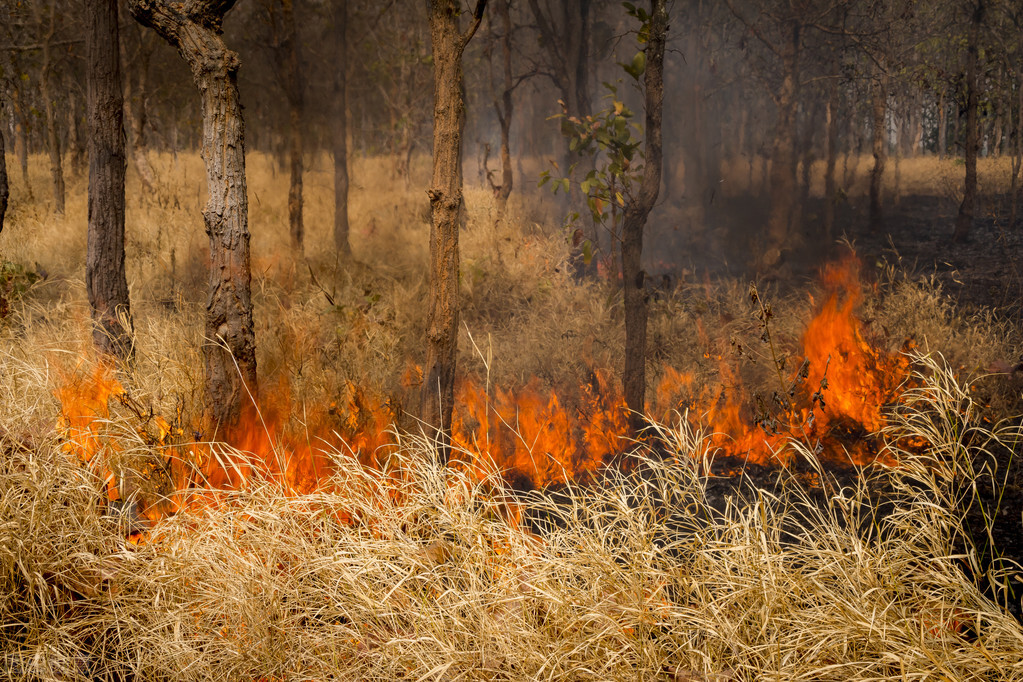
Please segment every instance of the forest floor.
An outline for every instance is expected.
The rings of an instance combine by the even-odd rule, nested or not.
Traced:
[[[746,263],[764,215],[764,199],[724,193],[703,216],[704,230],[688,230],[692,215],[666,200],[651,219],[647,267],[661,284],[652,296],[647,359],[650,432],[635,466],[603,468],[621,449],[622,310],[612,281],[574,279],[563,207],[525,180],[502,225],[487,189],[467,187],[468,224],[462,235],[460,386],[454,426],[462,464],[441,475],[413,417],[425,329],[428,158],[416,157],[410,181],[396,176],[389,159],[355,159],[351,206],[354,264],[339,264],[331,252],[332,179],[325,159],[315,159],[305,179],[307,239],[303,262],[291,258],[286,221],[287,175],[262,153],[248,157],[253,279],[261,410],[244,463],[286,473],[216,494],[171,490],[181,466],[195,483],[238,453],[205,443],[215,435],[194,431],[203,407],[201,344],[206,281],[202,167],[196,154],[154,155],[160,188],[144,197],[129,177],[126,261],[137,337],[136,366],[106,375],[94,355],[84,285],[85,179],[71,179],[66,217],[49,212],[43,160],[31,166],[33,197],[13,172],[12,207],[0,244],[3,266],[0,372],[0,586],[0,649],[13,679],[635,679],[727,681],[754,679],[925,679],[938,669],[949,679],[1023,679],[1022,583],[1010,563],[1023,561],[1023,469],[1017,456],[1023,406],[1020,233],[1004,226],[1004,199],[990,197],[1004,168],[982,163],[981,179],[988,189],[971,242],[952,247],[956,166],[952,161],[902,160],[902,200],[887,202],[884,234],[865,233],[863,158],[852,167],[833,242],[807,232],[781,272],[758,281],[754,299]],[[810,332],[833,312],[836,334],[813,349]],[[146,521],[130,502],[163,498]],[[322,471],[333,471],[329,486],[310,492]],[[847,258],[852,243],[859,265],[826,266]],[[844,411],[842,390],[854,391],[853,411]],[[806,225],[814,225],[820,206],[811,200]]]

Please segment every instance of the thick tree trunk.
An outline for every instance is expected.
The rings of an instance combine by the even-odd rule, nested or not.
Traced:
[[[977,194],[978,113],[978,53],[979,31],[985,9],[984,0],[978,0],[973,9],[973,15],[968,37],[966,76],[967,96],[966,136],[965,145],[965,176],[964,195],[959,209],[952,241],[959,243],[966,241],[969,237],[973,225]]]
[[[347,105],[346,101],[347,71],[347,0],[335,0],[334,89],[333,146],[334,176],[334,242],[340,260],[349,260],[351,256],[349,237],[348,195],[349,189],[347,134]]]
[[[454,395],[459,309],[458,293],[459,271],[459,253],[458,240],[463,208],[461,142],[465,119],[463,88],[462,54],[467,43],[478,26],[484,7],[483,0],[478,3],[471,28],[464,36],[459,29],[460,0],[431,0],[429,20],[433,58],[434,91],[433,171],[429,194],[431,209],[430,253],[430,295],[427,334],[427,350],[420,406],[420,418],[429,435],[436,438],[443,463],[447,460]]]
[[[824,179],[824,197],[823,230],[825,240],[830,243],[833,239],[837,196],[836,187],[836,170],[838,139],[838,93],[837,74],[833,74],[828,86],[828,98],[826,106],[826,161]]]
[[[798,105],[800,27],[798,21],[792,20],[789,26],[789,37],[782,49],[781,55],[783,70],[782,84],[777,96],[778,115],[771,157],[770,184],[772,197],[768,221],[768,232],[765,247],[760,259],[760,269],[765,271],[780,264],[783,251],[789,244],[797,197],[796,160],[797,117]]]
[[[126,283],[124,241],[125,209],[125,160],[123,130],[123,107],[119,58],[118,9],[117,0],[96,0],[86,3],[87,75],[87,99],[89,139],[89,185],[86,283],[94,325],[94,343],[101,353],[124,362],[132,356],[132,328],[128,287]]]
[[[0,232],[3,231],[9,195],[9,190],[6,161],[6,152],[3,132],[0,130]],[[0,121],[4,120],[4,108],[5,104],[2,98],[0,98]]]
[[[872,83],[871,105],[873,138],[872,147],[874,162],[870,177],[869,198],[869,227],[872,232],[880,232],[883,226],[882,185],[887,155],[887,146],[886,123],[888,88],[888,76],[883,68],[878,68]]]
[[[204,213],[206,231],[210,239],[210,279],[206,313],[204,350],[208,427],[231,430],[238,425],[243,410],[256,396],[257,384],[254,330],[252,316],[248,218],[244,150],[244,128],[237,86],[238,56],[226,47],[221,37],[223,15],[233,6],[233,0],[187,0],[184,4],[162,0],[129,0],[129,8],[137,21],[152,28],[177,49],[189,65],[200,94],[203,123],[201,154],[206,166],[209,197]]]
[[[42,42],[41,87],[47,131],[47,150],[49,155],[54,201],[54,211],[59,215],[63,215],[65,211],[65,184],[63,174],[61,148],[54,100],[55,96],[52,83],[52,51],[51,46],[56,30],[57,8],[51,7],[48,30]]]
[[[645,97],[645,129],[643,178],[636,198],[626,206],[623,224],[622,262],[625,320],[625,363],[623,375],[623,388],[627,406],[630,412],[630,428],[635,438],[644,426],[645,400],[645,375],[647,320],[647,298],[641,261],[643,244],[643,234],[647,219],[658,197],[661,182],[662,160],[663,63],[668,19],[665,0],[651,0],[651,16],[646,49],[646,70],[644,75]]]

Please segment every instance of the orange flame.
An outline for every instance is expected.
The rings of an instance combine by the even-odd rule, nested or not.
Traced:
[[[861,437],[884,426],[883,405],[896,401],[908,369],[908,361],[875,348],[865,340],[855,309],[862,298],[855,259],[824,270],[823,279],[829,296],[801,337],[806,364],[791,375],[792,388],[768,406],[766,419],[741,388],[737,369],[724,357],[704,354],[719,361],[717,385],[698,385],[692,373],[664,367],[646,412],[666,418],[672,410],[694,414],[708,427],[711,453],[735,456],[763,464],[787,462],[784,445],[792,437],[825,444],[834,440],[833,454],[849,448],[853,462],[868,464],[873,456]],[[274,390],[266,391],[260,408],[246,411],[239,426],[223,437],[230,445],[180,442],[184,428],[152,415],[145,418],[157,431],[148,440],[162,452],[172,491],[166,501],[149,509],[151,519],[182,505],[202,488],[237,488],[253,475],[280,480],[288,490],[303,494],[321,487],[333,472],[329,449],[347,452],[364,464],[378,466],[394,443],[392,428],[397,416],[391,404],[349,382],[338,400],[325,408],[297,414],[289,383],[283,378]],[[620,387],[607,370],[593,370],[585,383],[561,392],[545,388],[535,379],[516,390],[483,386],[468,378],[459,381],[451,433],[457,459],[481,476],[492,461],[516,487],[537,487],[587,479],[628,447],[628,418]],[[117,451],[117,440],[104,432],[112,397],[129,406],[131,400],[108,368],[99,365],[90,377],[66,378],[55,394],[62,406],[61,426],[67,435],[66,449],[88,466],[106,467],[108,499],[121,496],[111,469],[96,454]],[[401,383],[410,392],[422,373],[410,364]]]

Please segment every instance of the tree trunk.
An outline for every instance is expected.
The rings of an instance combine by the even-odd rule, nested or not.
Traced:
[[[879,67],[872,82],[871,110],[872,114],[873,143],[872,147],[874,162],[870,177],[869,200],[869,227],[872,232],[880,232],[883,226],[882,199],[882,184],[887,154],[886,117],[887,111],[888,77],[884,67]]]
[[[294,7],[294,0],[281,0],[283,32],[284,32],[279,52],[281,71],[284,75],[286,96],[289,110],[288,151],[290,178],[288,201],[289,227],[292,249],[300,259],[304,249],[303,192],[303,107],[304,103],[302,74],[300,64]]]
[[[123,130],[123,107],[119,58],[118,9],[117,0],[95,0],[86,3],[87,75],[87,98],[89,141],[89,185],[86,283],[94,325],[93,339],[98,351],[110,357],[126,362],[132,355],[132,330],[129,295],[125,271],[124,232],[125,222],[125,160]]]
[[[67,84],[68,141],[69,165],[72,177],[80,177],[85,163],[86,150],[83,146],[80,133],[78,102],[75,90],[73,85]]]
[[[504,85],[500,105],[495,101],[501,132],[500,152],[502,172],[502,180],[497,196],[497,209],[498,221],[503,221],[507,207],[507,203],[513,187],[513,178],[510,151],[510,132],[513,109],[512,88],[513,90],[511,38],[512,27],[509,8],[510,0],[500,0],[497,6],[502,32],[501,44],[502,50],[503,79]]]
[[[21,99],[18,90],[14,89],[12,93],[12,99],[16,123],[16,132],[15,149],[22,176],[22,181],[25,187],[25,195],[29,201],[33,200],[33,193],[28,171],[29,142],[28,117],[22,106]]]
[[[177,49],[189,65],[200,94],[203,123],[201,155],[206,165],[209,198],[204,213],[206,231],[210,239],[210,282],[206,313],[204,350],[208,428],[224,428],[230,431],[239,424],[243,408],[256,398],[256,356],[252,314],[248,219],[244,149],[244,128],[237,86],[238,56],[226,47],[221,37],[222,16],[233,6],[233,0],[192,0],[183,5],[167,0],[129,0],[129,8],[137,21],[152,28]]]
[[[351,256],[349,237],[349,225],[348,202],[349,186],[347,136],[347,105],[346,101],[347,69],[347,25],[348,19],[347,8],[348,0],[336,0],[334,8],[335,12],[334,77],[333,155],[334,167],[334,242],[340,260],[349,260]]]
[[[1009,229],[1014,229],[1017,220],[1021,186],[1019,181],[1021,169],[1023,165],[1023,61],[1017,61],[1017,91],[1018,95],[1015,138],[1015,147],[1012,151],[1011,172],[1010,205]],[[1018,46],[1021,54],[1023,54],[1023,33],[1020,33]]]
[[[4,138],[2,129],[0,132],[0,233],[2,233],[8,204],[9,190],[6,161],[6,154]],[[4,108],[5,104],[4,100],[0,97],[0,121],[4,120]]]
[[[829,82],[826,109],[826,161],[824,179],[824,203],[823,224],[824,238],[829,243],[833,240],[834,231],[836,204],[837,198],[835,174],[836,170],[838,133],[838,95],[837,72]]]
[[[646,70],[644,74],[645,98],[645,131],[643,176],[637,197],[626,206],[623,224],[622,262],[625,320],[625,363],[623,377],[623,391],[630,414],[630,429],[635,438],[644,426],[645,402],[645,375],[647,320],[647,296],[644,286],[645,273],[642,269],[643,234],[647,219],[658,197],[661,182],[662,156],[663,63],[668,19],[665,0],[651,0],[651,14],[646,49]]]
[[[978,112],[978,53],[979,31],[985,9],[984,0],[978,0],[973,9],[973,15],[968,37],[966,77],[967,93],[967,107],[965,153],[965,176],[964,195],[959,209],[952,241],[959,243],[966,241],[969,237],[973,224],[977,194]]]
[[[433,59],[434,91],[433,165],[431,186],[428,192],[431,208],[430,253],[430,292],[426,357],[420,407],[420,417],[430,436],[437,440],[439,457],[445,464],[448,456],[456,363],[459,308],[458,294],[459,260],[458,234],[463,214],[463,195],[461,143],[465,119],[463,88],[462,54],[466,45],[478,26],[485,6],[485,0],[478,1],[471,28],[464,34],[459,30],[460,0],[431,0],[429,21]]]
[[[945,89],[940,92],[938,107],[938,127],[937,132],[938,136],[937,141],[939,159],[944,159],[947,154],[947,106]]]
[[[130,63],[122,41],[122,57],[126,72],[124,98],[124,112],[130,131],[130,157],[141,185],[140,199],[150,196],[154,193],[156,184],[155,175],[148,157],[148,146],[146,134],[147,119],[148,75],[151,51],[144,36],[139,35],[139,53],[135,70],[137,77],[136,85],[132,87],[131,78],[126,76],[132,71],[127,67]],[[132,100],[137,96],[137,103]]]
[[[52,81],[52,62],[51,45],[56,29],[56,18],[58,11],[55,7],[51,7],[48,30],[42,42],[41,91],[44,102],[44,109],[47,128],[47,150],[49,155],[54,201],[54,211],[59,215],[63,215],[65,211],[65,186],[63,174],[60,138],[57,124]]]
[[[793,19],[788,23],[789,37],[781,51],[783,74],[782,84],[777,96],[778,119],[776,125],[771,158],[770,183],[772,200],[768,220],[768,231],[766,247],[760,258],[760,269],[767,270],[778,265],[782,258],[782,252],[789,244],[797,196],[796,177],[796,149],[798,96],[800,29],[799,22]]]

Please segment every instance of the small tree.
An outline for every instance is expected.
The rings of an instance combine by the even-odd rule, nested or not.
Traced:
[[[458,234],[462,220],[463,198],[461,139],[465,121],[462,60],[463,51],[479,26],[487,0],[478,0],[469,27],[463,31],[460,26],[460,0],[431,0],[429,17],[434,68],[434,126],[432,183],[428,192],[431,207],[429,320],[427,331],[427,354],[424,368],[420,416],[423,423],[434,431],[441,444],[441,455],[446,463],[454,396],[454,384],[457,352],[459,261]]]
[[[236,426],[247,401],[256,395],[256,360],[252,311],[248,219],[244,148],[244,129],[237,83],[238,56],[223,43],[221,30],[224,15],[234,4],[234,0],[187,0],[180,2],[165,0],[129,0],[129,9],[138,22],[153,29],[179,51],[190,67],[201,98],[203,125],[201,154],[206,166],[209,199],[203,214],[206,230],[210,240],[210,280],[206,314],[204,354],[206,374],[207,419],[211,428]]]
[[[603,160],[579,183],[594,218],[610,228],[613,244],[621,243],[621,268],[624,297],[626,339],[623,388],[630,415],[630,425],[634,435],[642,428],[645,405],[645,369],[647,318],[647,298],[641,261],[644,227],[659,194],[662,171],[663,66],[667,23],[665,0],[652,0],[650,13],[630,3],[624,3],[628,13],[640,21],[639,42],[645,45],[623,69],[638,82],[642,76],[645,107],[645,139],[640,140],[633,133],[639,129],[630,121],[633,114],[618,96],[618,88],[608,84],[610,105],[596,114],[580,118],[564,114],[562,131],[570,138],[570,150],[603,155]],[[556,180],[556,187],[569,190],[569,177]],[[550,180],[550,173],[544,173],[541,184]],[[638,151],[643,144],[642,165]]]
[[[88,58],[87,88],[89,171],[88,232],[86,270],[86,283],[94,324],[94,343],[103,354],[123,360],[128,359],[132,351],[130,305],[125,270],[124,234],[125,218],[125,159],[119,43],[117,0],[94,0],[86,4],[86,34]]]

